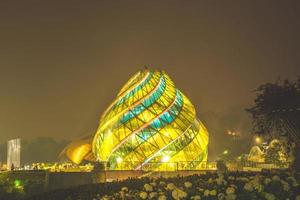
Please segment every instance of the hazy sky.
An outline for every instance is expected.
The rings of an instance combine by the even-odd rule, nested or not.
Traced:
[[[191,99],[199,113],[212,112],[220,115],[234,107],[241,111],[252,103],[254,96],[253,90],[260,84],[269,81],[274,81],[279,76],[293,79],[300,75],[300,1],[208,1],[84,1],[37,1],[0,1],[0,142],[13,137],[31,138],[41,136],[70,139],[94,130],[98,126],[99,117],[118,92],[123,83],[145,64],[155,64],[168,73],[178,87]]]

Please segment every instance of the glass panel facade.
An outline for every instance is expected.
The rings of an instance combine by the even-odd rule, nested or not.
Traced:
[[[155,169],[160,170],[171,169],[173,165],[169,163],[188,162],[189,169],[196,168],[198,164],[207,160],[208,132],[202,123],[197,119],[195,109],[191,102],[181,91],[177,89],[172,81],[165,72],[157,70],[149,70],[147,69],[136,74],[123,86],[116,99],[107,109],[102,116],[100,122],[99,127],[94,137],[92,145],[92,149],[95,156],[98,161],[102,161],[109,162],[110,169],[139,169],[151,163],[156,163]]]

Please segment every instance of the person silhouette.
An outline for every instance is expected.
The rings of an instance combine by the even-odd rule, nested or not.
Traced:
[[[15,168],[14,164],[12,162],[11,166],[11,170],[12,172]]]

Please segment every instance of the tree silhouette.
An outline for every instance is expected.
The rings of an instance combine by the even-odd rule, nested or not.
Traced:
[[[286,136],[289,144],[294,144],[288,146],[290,147],[296,145],[297,150],[294,150],[295,163],[300,169],[300,159],[296,152],[300,150],[300,77],[298,80],[294,82],[287,80],[282,81],[279,79],[274,83],[267,83],[262,85],[258,87],[256,91],[257,95],[254,101],[254,106],[245,110],[250,114],[252,118],[253,128],[254,133],[264,135],[268,135],[274,138],[280,136]]]
[[[267,83],[262,85],[258,87],[257,91],[257,96],[254,102],[256,104],[252,107],[245,110],[250,113],[252,118],[254,132],[258,134],[273,134],[285,135],[289,137],[289,139],[300,142],[299,132],[300,128],[299,124],[300,118],[300,78],[295,82],[291,82],[288,80],[284,80],[282,83],[279,79],[274,83]]]

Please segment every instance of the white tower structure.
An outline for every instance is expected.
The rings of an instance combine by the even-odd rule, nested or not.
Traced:
[[[20,167],[21,149],[21,139],[17,138],[19,139],[13,139],[8,141],[7,144],[7,166],[10,170],[12,166],[12,165],[16,168]]]

